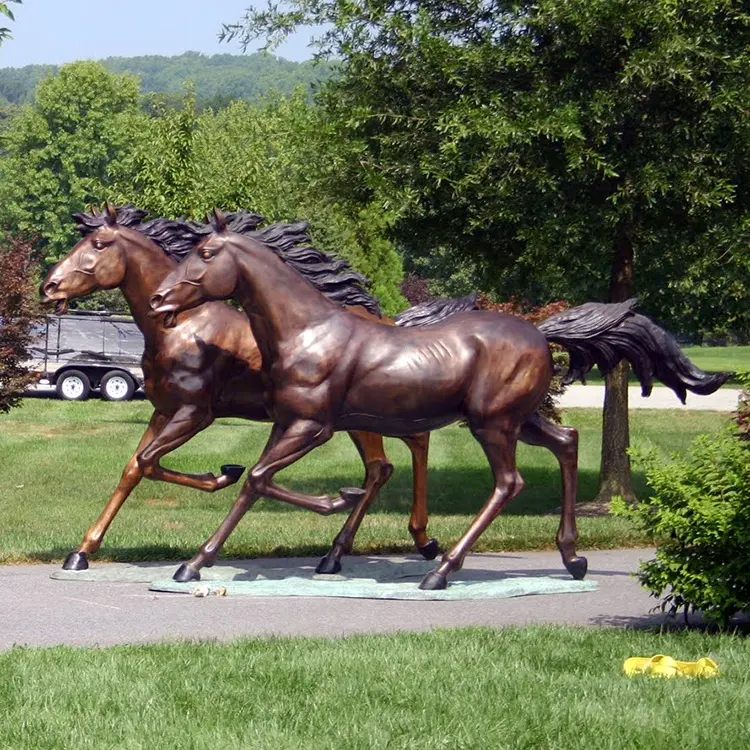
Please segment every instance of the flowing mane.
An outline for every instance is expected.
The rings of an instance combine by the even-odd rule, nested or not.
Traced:
[[[226,214],[227,230],[260,242],[298,272],[330,300],[344,306],[361,306],[378,317],[382,316],[378,301],[367,291],[370,281],[350,267],[348,260],[324,253],[311,246],[308,222],[278,223],[257,229],[266,218],[250,212],[239,211]],[[159,218],[143,221],[148,213],[131,205],[116,207],[118,224],[135,230],[150,238],[170,257],[179,263],[193,247],[215,231],[212,224],[193,221],[186,218],[176,219]],[[73,214],[79,231],[86,235],[106,224],[106,211]]]
[[[91,211],[74,213],[71,217],[75,220],[77,230],[85,236],[99,229],[107,224],[107,214],[105,210],[99,210],[92,207]],[[137,229],[147,214],[148,212],[129,204],[116,208],[117,224],[126,228]]]

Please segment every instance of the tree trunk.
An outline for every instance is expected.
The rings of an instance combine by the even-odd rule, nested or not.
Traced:
[[[629,447],[628,382],[629,364],[623,360],[605,379],[605,395],[603,412],[602,445],[599,491],[595,501],[599,504],[609,504],[614,496],[621,496],[627,501],[633,501],[635,497],[632,487],[630,461],[627,451]],[[618,227],[616,234],[608,302],[622,302],[633,296],[633,259],[632,224],[623,222]]]

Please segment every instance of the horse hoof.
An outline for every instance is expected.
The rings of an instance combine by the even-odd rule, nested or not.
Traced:
[[[61,569],[65,570],[80,571],[87,570],[89,566],[86,552],[78,551],[73,551],[65,559]]]
[[[447,576],[438,572],[436,569],[428,573],[423,579],[419,586],[420,590],[441,590],[447,588]]]
[[[233,483],[239,480],[245,470],[245,466],[237,464],[226,464],[221,466],[221,473],[229,477],[230,477]]]
[[[432,560],[436,558],[440,551],[439,542],[434,538],[429,540],[427,544],[422,547],[417,547],[420,554],[427,560]]]
[[[173,580],[180,582],[185,582],[200,581],[201,577],[199,571],[193,568],[187,563],[183,563],[173,575]]]
[[[336,574],[340,572],[342,568],[341,562],[334,555],[326,555],[321,559],[314,571],[319,574]]]
[[[341,488],[339,492],[341,498],[343,498],[346,503],[346,507],[353,507],[357,505],[361,499],[365,496],[366,492],[364,489],[357,487],[348,487],[344,488]]]
[[[583,580],[587,572],[587,558],[580,556],[576,556],[565,562],[565,567],[575,580]]]

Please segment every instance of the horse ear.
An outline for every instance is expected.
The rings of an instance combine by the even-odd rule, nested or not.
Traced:
[[[114,226],[117,222],[117,211],[114,205],[109,202],[105,202],[105,221],[108,226]]]
[[[211,222],[216,233],[220,233],[226,230],[227,222],[227,218],[218,208],[214,208],[212,214]]]

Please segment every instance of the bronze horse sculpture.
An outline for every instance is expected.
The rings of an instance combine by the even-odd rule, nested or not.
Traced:
[[[548,340],[567,346],[571,354],[571,376],[582,375],[596,362],[606,370],[624,357],[631,361],[647,392],[654,374],[684,398],[686,388],[705,393],[717,389],[726,377],[706,375],[693,367],[670,338],[645,318],[632,312],[633,302],[616,305],[584,305],[550,319],[542,331],[520,318],[493,312],[465,312],[424,328],[389,327],[349,314],[329,300],[258,238],[229,232],[225,216],[214,211],[214,233],[194,247],[151,298],[152,316],[164,316],[165,325],[173,324],[176,315],[210,300],[236,299],[246,313],[262,355],[262,370],[267,383],[268,409],[275,423],[260,460],[250,471],[239,496],[226,518],[193,558],[179,567],[174,577],[180,581],[199,580],[201,567],[213,564],[228,536],[257,498],[264,495],[306,508],[331,499],[304,495],[273,483],[274,475],[326,441],[338,430],[367,430],[395,437],[435,429],[463,419],[486,454],[494,477],[494,489],[466,533],[419,585],[424,589],[444,589],[449,574],[461,567],[465,556],[490,523],[524,486],[516,465],[516,445],[519,438],[551,434],[536,413],[550,385],[553,369]],[[576,554],[575,487],[577,472],[577,432],[569,430],[555,434],[552,442],[563,471],[563,503],[557,542],[564,565],[574,578],[584,578],[588,562]]]
[[[171,482],[211,492],[236,483],[245,467],[226,465],[218,477],[211,474],[191,475],[162,468],[160,460],[221,416],[241,417],[256,421],[268,421],[260,352],[245,314],[219,301],[182,313],[166,327],[149,315],[148,299],[191,246],[203,238],[210,228],[191,222],[156,219],[143,223],[146,212],[128,206],[116,209],[108,204],[103,212],[75,215],[84,237],[65,258],[49,271],[39,290],[44,301],[56,303],[58,313],[64,312],[70,301],[100,289],[121,288],[145,340],[143,363],[146,393],[155,411],[109,502],[95,523],[88,529],[80,546],[65,559],[64,569],[86,570],[89,556],[97,552],[110,525],[123,503],[143,477]],[[357,504],[319,567],[320,573],[340,570],[340,558],[351,550],[354,536],[371,502],[392,472],[380,435],[353,430],[350,434],[365,464],[364,490],[349,490],[333,501],[319,499],[307,507],[325,514]],[[312,258],[311,275],[328,295],[358,314],[373,319],[380,318],[376,302],[362,287],[360,277],[349,270],[345,260],[325,267]],[[430,560],[439,552],[438,542],[427,537],[426,481],[428,434],[403,435],[413,457],[413,502],[409,528],[419,552]],[[273,247],[306,238],[300,225],[273,225],[256,233],[262,216],[240,212],[229,217],[235,231],[255,233]],[[411,309],[408,323],[426,324],[457,309],[474,306],[468,297],[426,310]]]

